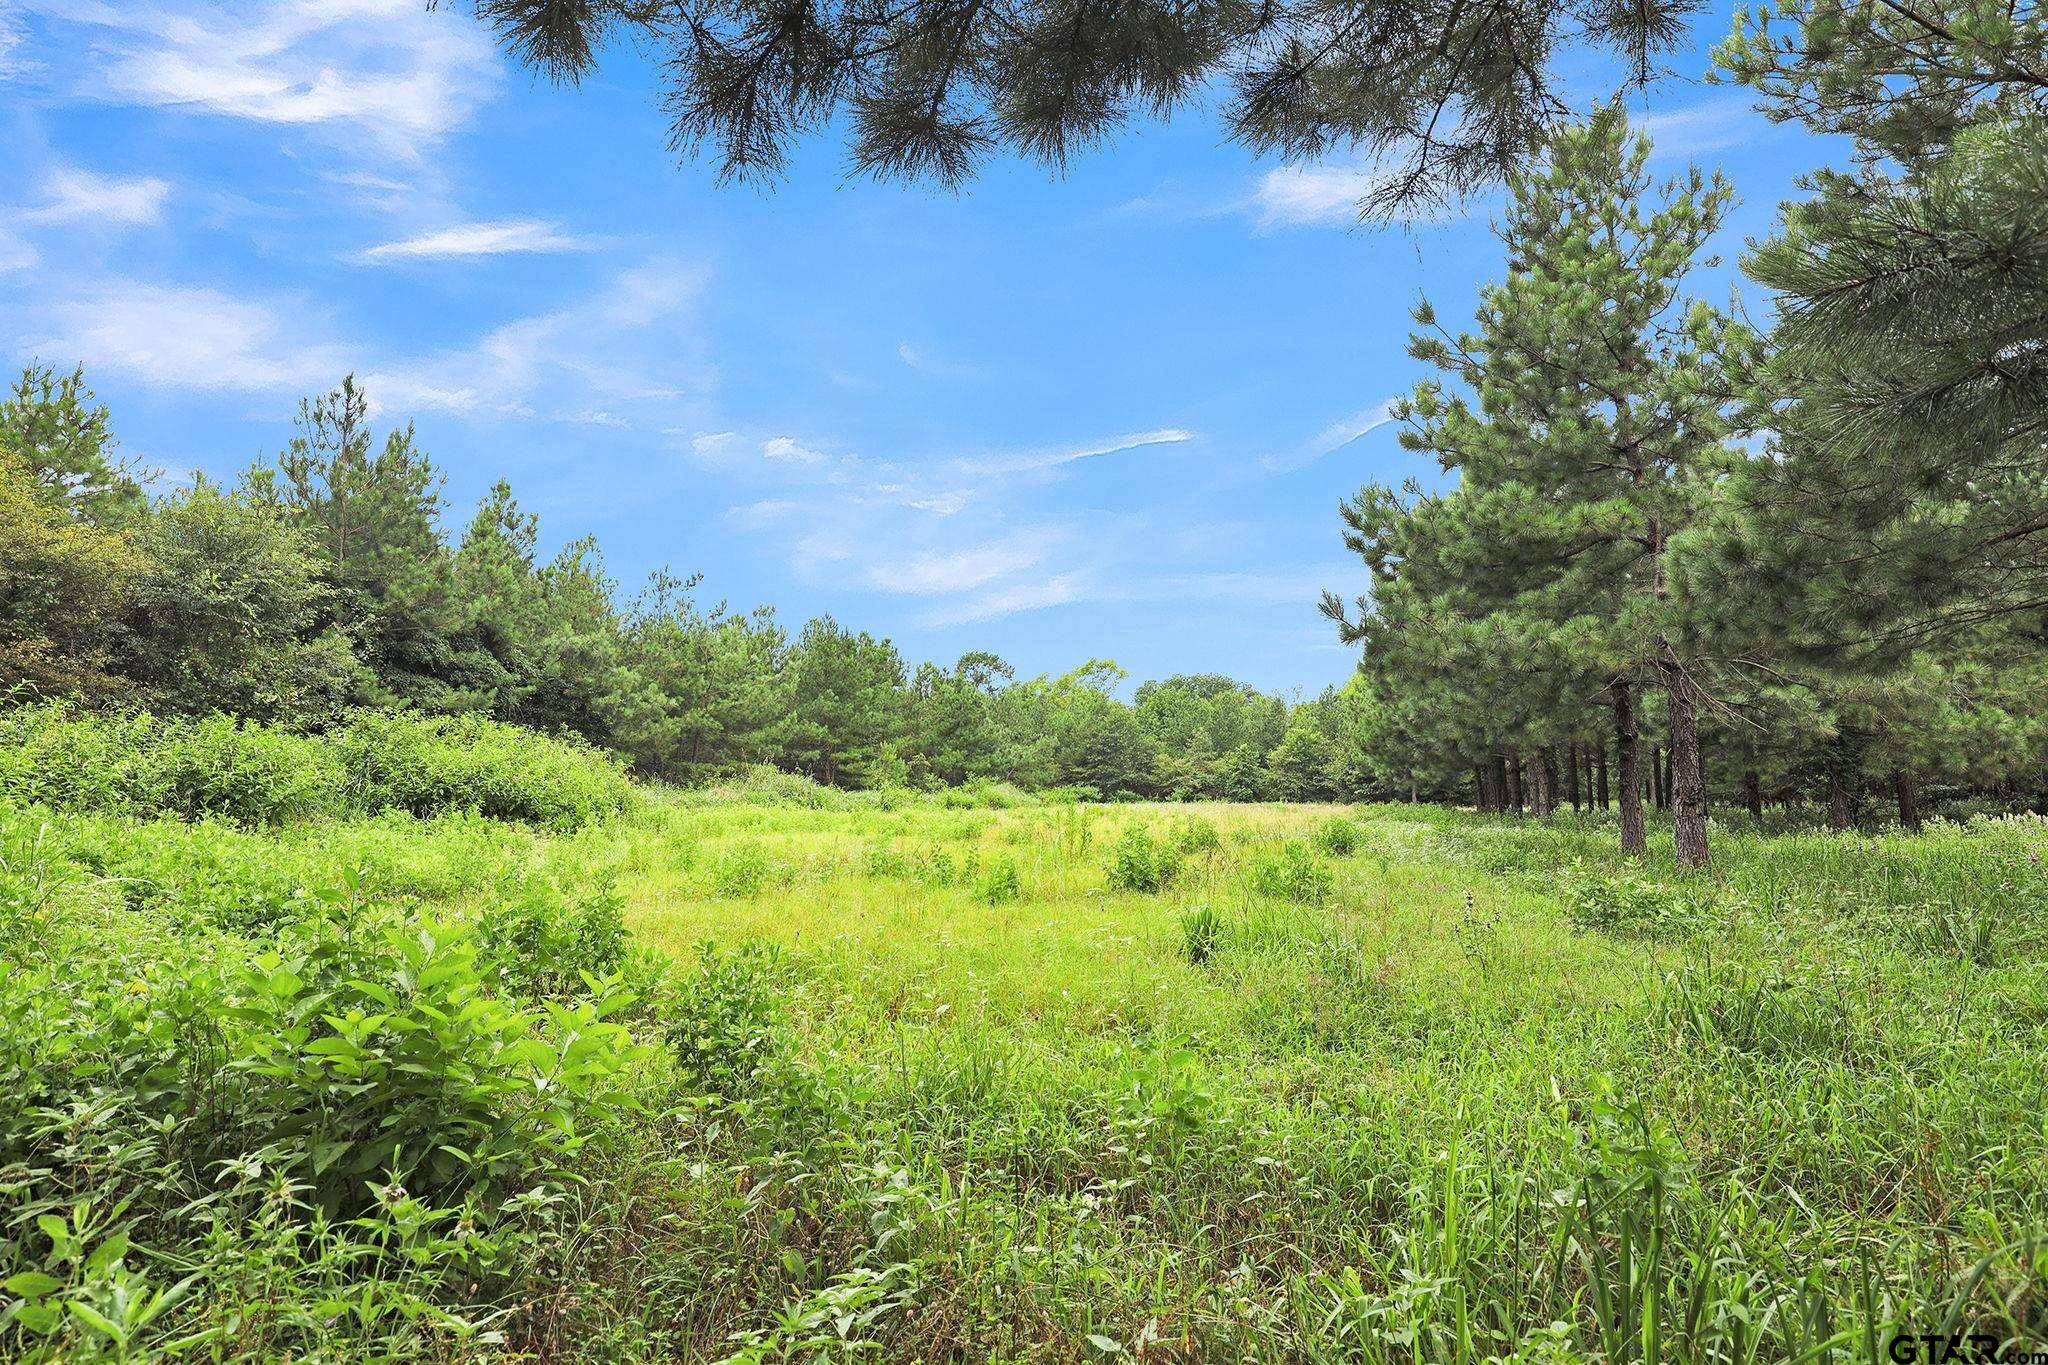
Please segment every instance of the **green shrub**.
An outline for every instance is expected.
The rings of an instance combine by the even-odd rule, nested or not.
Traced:
[[[993,862],[982,875],[975,887],[975,898],[988,905],[1006,904],[1018,900],[1021,895],[1021,878],[1018,866],[1014,859],[1003,857]]]
[[[1172,848],[1184,855],[1217,851],[1222,845],[1216,826],[1211,822],[1198,816],[1186,815],[1175,818],[1169,826],[1168,841]]]
[[[1298,904],[1320,906],[1327,901],[1334,888],[1333,874],[1306,844],[1288,840],[1274,848],[1261,851],[1253,860],[1247,874],[1247,883],[1255,893]]]
[[[453,718],[364,711],[324,737],[223,717],[100,716],[52,704],[0,711],[0,797],[66,812],[223,819],[245,827],[272,826],[323,815],[356,815],[398,810],[422,816],[457,810],[571,829],[623,809],[631,790],[619,760],[589,746],[473,716]]]
[[[25,804],[42,804],[57,810],[146,816],[164,814],[190,819],[213,816],[250,826],[269,825],[339,811],[342,781],[339,766],[319,740],[222,716],[160,719],[147,715],[95,716],[52,704],[0,712],[0,795]]]
[[[710,886],[713,894],[727,899],[745,899],[758,894],[768,883],[772,869],[767,855],[754,845],[740,845],[724,850],[713,862],[710,869]]]
[[[352,806],[370,812],[397,808],[420,816],[450,810],[468,810],[492,818],[524,821],[559,828],[574,828],[623,809],[630,791],[621,763],[612,756],[575,740],[541,734],[479,716],[431,717],[364,711],[328,738],[345,765]]]
[[[1322,852],[1335,857],[1347,857],[1358,851],[1364,844],[1364,832],[1354,821],[1341,817],[1333,816],[1320,823],[1314,831],[1313,842]]]
[[[577,994],[586,978],[601,978],[620,971],[631,949],[631,940],[623,920],[623,899],[609,880],[585,889],[566,889],[547,879],[533,879],[509,893],[494,897],[472,918],[480,968],[506,993],[527,996],[557,997]]]
[[[781,957],[776,946],[751,939],[727,950],[709,942],[698,945],[699,958],[695,971],[682,981],[662,1009],[667,1035],[684,1072],[712,1095],[728,1098],[744,1097],[772,1054],[779,1011],[773,979]]]
[[[1563,884],[1564,906],[1568,917],[1579,928],[1623,936],[1658,937],[1688,932],[1698,919],[1695,905],[1683,889],[1624,874],[1606,875],[1588,870],[1576,862]]]
[[[1160,892],[1172,881],[1179,869],[1179,855],[1170,845],[1157,840],[1144,828],[1133,826],[1124,832],[1112,849],[1107,871],[1108,884],[1114,889],[1148,894]]]
[[[359,933],[321,933],[295,952],[261,955],[233,978],[238,1034],[229,1069],[252,1079],[233,1118],[238,1147],[260,1147],[282,1153],[333,1212],[361,1212],[366,1180],[391,1176],[416,1197],[441,1202],[529,1178],[577,1146],[577,1115],[585,1104],[615,1098],[634,1048],[624,1029],[602,1018],[628,1001],[616,995],[533,1011],[490,993],[473,945],[428,927],[394,924]]]

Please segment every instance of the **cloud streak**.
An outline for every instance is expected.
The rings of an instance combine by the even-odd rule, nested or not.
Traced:
[[[357,259],[369,263],[417,260],[460,259],[513,254],[569,252],[586,249],[589,244],[548,222],[526,219],[461,223],[378,245],[360,252]]]
[[[1294,451],[1284,455],[1274,454],[1261,457],[1263,467],[1275,472],[1289,472],[1306,467],[1358,440],[1367,434],[1396,420],[1395,413],[1401,399],[1396,395],[1329,424]]]

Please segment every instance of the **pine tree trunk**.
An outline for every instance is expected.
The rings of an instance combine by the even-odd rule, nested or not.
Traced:
[[[1491,811],[1491,797],[1485,765],[1474,764],[1472,768],[1475,796],[1475,809],[1483,814]]]
[[[1538,759],[1544,807],[1541,813],[1546,817],[1555,814],[1560,803],[1558,774],[1554,750],[1548,745],[1539,750]]]
[[[1618,764],[1620,845],[1623,855],[1639,855],[1647,851],[1643,807],[1643,780],[1637,716],[1630,685],[1618,682],[1612,689],[1612,704],[1616,733]]]
[[[1505,759],[1496,755],[1488,764],[1492,775],[1495,800],[1494,813],[1503,814],[1508,810],[1511,791]]]
[[[1851,828],[1852,823],[1846,779],[1840,761],[1830,756],[1827,767],[1830,806],[1829,823],[1830,830],[1845,831]]]
[[[1507,767],[1509,780],[1509,805],[1513,814],[1519,817],[1525,814],[1526,800],[1526,789],[1522,761],[1518,754],[1504,761]]]
[[[1750,769],[1744,773],[1744,791],[1747,808],[1752,820],[1761,825],[1764,813],[1760,777],[1756,770]]]
[[[1673,820],[1677,863],[1684,867],[1704,867],[1709,861],[1707,813],[1699,747],[1696,708],[1690,681],[1686,677],[1673,649],[1666,643],[1658,668],[1666,689],[1670,747],[1667,758],[1667,797]]]
[[[1581,800],[1580,766],[1582,755],[1582,747],[1580,743],[1574,742],[1566,748],[1568,795],[1574,813],[1578,814],[1582,811]]]
[[[1914,779],[1901,767],[1893,767],[1892,780],[1901,827],[1910,832],[1919,833],[1922,828]]]
[[[1661,745],[1653,743],[1650,748],[1650,770],[1651,800],[1655,809],[1661,811],[1668,808],[1668,782],[1665,753]]]
[[[1597,797],[1599,809],[1604,813],[1612,808],[1609,787],[1609,768],[1607,752],[1604,743],[1595,754],[1597,787]]]

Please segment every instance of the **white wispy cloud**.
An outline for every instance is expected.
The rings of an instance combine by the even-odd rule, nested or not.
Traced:
[[[160,222],[172,189],[166,180],[153,177],[128,178],[99,174],[79,166],[61,165],[51,168],[43,180],[41,202],[20,212],[21,221],[37,224],[72,224],[142,226]]]
[[[189,110],[274,124],[351,129],[389,154],[410,157],[439,141],[496,90],[501,70],[487,33],[457,6],[429,7],[414,0],[294,0],[171,7],[95,0],[23,0],[26,11],[88,30],[93,62],[81,73],[78,94],[114,102]]]
[[[1333,165],[1299,165],[1274,168],[1260,178],[1253,197],[1258,227],[1347,226],[1358,223],[1360,203],[1385,183],[1382,177],[1369,170],[1353,166]]]
[[[980,475],[1021,473],[1048,470],[1072,463],[1115,455],[1154,446],[1184,443],[1195,439],[1195,433],[1186,429],[1171,427],[1127,434],[1110,440],[1081,445],[967,458],[956,462],[964,471]]]
[[[26,71],[31,65],[23,54],[25,37],[19,18],[9,5],[0,4],[0,80],[8,80]]]
[[[39,257],[34,248],[25,240],[7,228],[4,224],[0,224],[0,274],[23,270],[35,265]]]
[[[925,596],[962,594],[1004,579],[1013,579],[1040,566],[1057,535],[1044,530],[1037,530],[948,551],[931,551],[870,565],[866,575],[869,584],[885,592]]]
[[[1031,581],[1013,583],[988,591],[973,594],[961,600],[924,613],[920,619],[927,626],[944,627],[985,621],[1076,602],[1087,596],[1088,575],[1080,571],[1070,571]]]
[[[49,359],[113,370],[155,387],[229,390],[288,396],[322,389],[353,370],[377,406],[398,412],[439,411],[466,417],[520,416],[608,426],[630,424],[629,410],[644,405],[668,411],[704,388],[709,378],[689,306],[700,286],[699,274],[685,264],[656,261],[622,272],[588,299],[491,328],[472,342],[418,354],[399,354],[348,339],[338,322],[303,300],[240,296],[210,287],[110,278],[41,307],[15,335],[20,350]]]
[[[359,253],[357,258],[369,263],[429,259],[468,258],[508,254],[565,252],[586,249],[588,243],[561,230],[556,224],[538,220],[519,219],[456,224],[371,247]]]
[[[119,371],[154,386],[222,390],[301,392],[331,383],[350,367],[348,348],[318,336],[304,309],[284,309],[261,302],[237,298],[216,289],[121,280],[74,293],[46,310],[43,335],[31,334],[25,352],[63,363]]]
[[[813,466],[825,463],[829,457],[822,452],[809,447],[788,436],[778,436],[765,441],[761,447],[762,458],[774,462]]]
[[[1650,137],[1655,158],[1684,158],[1737,146],[1769,131],[1775,126],[1753,108],[1754,95],[1730,93],[1672,109],[1643,113],[1633,119],[1634,128]]]
[[[1285,454],[1270,454],[1261,458],[1261,464],[1272,471],[1283,472],[1303,468],[1395,420],[1395,413],[1401,399],[1397,396],[1385,399],[1377,404],[1330,423],[1293,452]]]

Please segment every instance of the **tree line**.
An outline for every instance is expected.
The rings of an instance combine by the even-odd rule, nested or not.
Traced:
[[[766,763],[836,786],[933,786],[987,780],[1115,797],[1324,799],[1367,795],[1377,778],[1360,746],[1362,697],[1356,687],[1295,704],[1216,674],[1148,681],[1123,700],[1124,670],[1096,659],[1062,675],[1020,679],[998,655],[971,651],[949,667],[907,663],[890,641],[821,616],[791,632],[768,607],[744,613],[698,602],[696,580],[657,571],[637,594],[622,593],[590,537],[543,556],[538,522],[500,481],[451,535],[442,480],[409,426],[375,432],[366,395],[353,379],[301,405],[290,444],[225,487],[203,477],[155,498],[119,454],[107,412],[77,373],[31,366],[0,404],[0,683],[15,700],[58,698],[329,727],[360,707],[484,715],[544,731],[575,734],[624,754],[644,776],[691,783]]]

